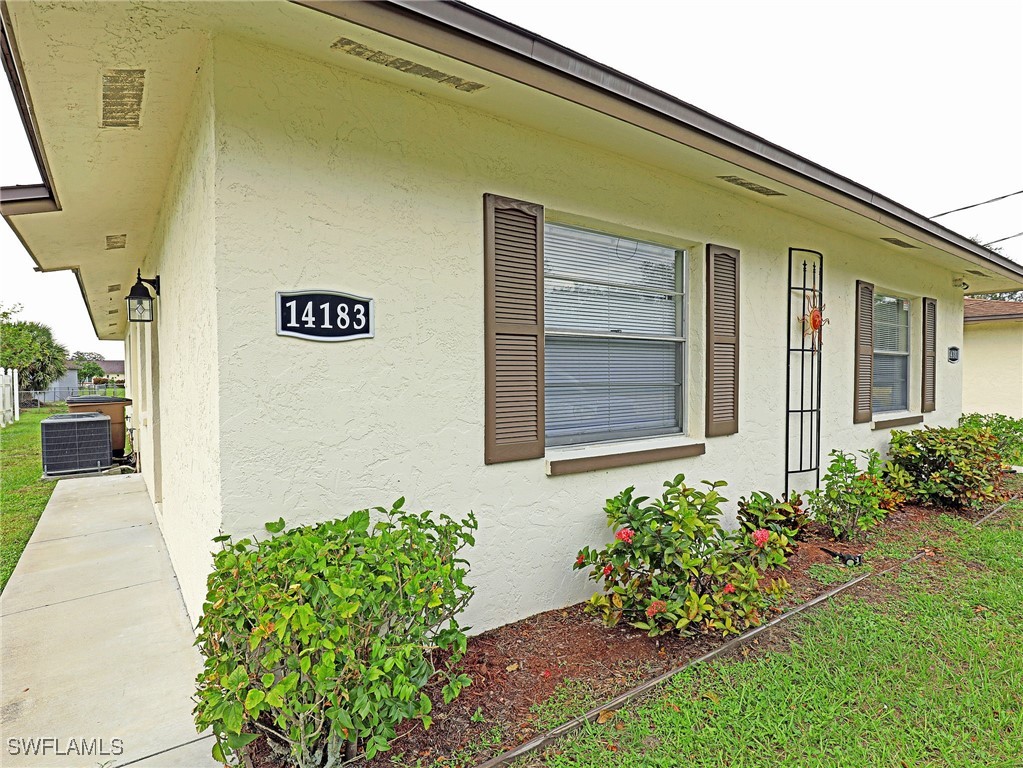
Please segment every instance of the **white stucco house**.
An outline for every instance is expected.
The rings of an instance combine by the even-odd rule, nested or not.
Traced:
[[[297,525],[407,496],[410,507],[479,516],[480,531],[470,558],[477,593],[464,618],[478,631],[585,598],[591,587],[570,566],[579,547],[605,538],[603,500],[630,484],[654,493],[668,476],[728,481],[728,496],[813,486],[830,448],[884,447],[892,426],[954,423],[962,410],[962,366],[948,361],[947,347],[963,345],[963,279],[977,292],[1023,286],[1023,267],[821,166],[531,33],[458,2],[4,3],[4,57],[44,183],[2,188],[2,212],[43,271],[74,269],[99,337],[123,340],[140,462],[191,617],[200,612],[213,535],[250,533],[280,515]],[[138,274],[161,279],[152,322],[128,322],[125,298]]]
[[[963,411],[990,414],[1000,413],[1015,418],[1023,418],[1023,302],[989,300],[966,298],[964,310],[963,369]]]

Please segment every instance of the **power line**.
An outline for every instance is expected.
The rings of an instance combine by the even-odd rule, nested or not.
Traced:
[[[1023,190],[1021,190],[978,203],[947,211],[930,217],[932,219],[947,215],[953,213],[977,207],[1008,198],[1016,195],[1023,194]]]
[[[1018,237],[1023,236],[1023,231],[1007,237],[1005,237],[985,244],[981,247],[988,247],[997,243],[1001,242]]]

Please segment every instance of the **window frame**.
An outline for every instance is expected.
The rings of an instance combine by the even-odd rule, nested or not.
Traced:
[[[873,294],[874,311],[872,318],[873,341],[872,348],[871,397],[871,414],[885,414],[910,412],[912,404],[912,391],[910,384],[914,372],[912,334],[913,324],[913,301],[909,297],[896,293],[883,292],[875,287]],[[892,357],[900,357],[905,359],[906,373],[904,395],[903,400],[905,405],[901,407],[887,408],[879,408],[875,403],[876,376],[878,368],[876,359],[878,355]],[[905,330],[906,348],[905,352],[885,350],[878,350],[877,345],[878,335],[877,331],[878,315],[876,309],[879,299],[894,299],[905,303],[906,323]]]
[[[615,237],[673,251],[675,255],[674,291],[668,291],[639,284],[598,279],[592,276],[568,272],[547,271],[545,258],[542,267],[545,288],[549,279],[675,297],[675,335],[665,335],[587,331],[560,329],[548,325],[546,298],[544,298],[544,365],[545,395],[552,387],[546,383],[549,338],[582,338],[639,341],[667,342],[676,345],[676,374],[679,384],[675,386],[677,401],[675,412],[678,426],[671,428],[649,429],[564,435],[553,438],[547,435],[547,420],[550,409],[545,407],[544,441],[545,447],[556,448],[619,443],[655,437],[687,436],[689,352],[689,249],[653,239],[616,232],[611,224],[605,228],[572,224],[556,220],[544,220],[545,250],[547,238],[547,227],[575,231],[606,237]]]

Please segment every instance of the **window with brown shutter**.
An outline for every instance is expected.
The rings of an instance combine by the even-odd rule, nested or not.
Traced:
[[[485,198],[485,462],[489,464],[544,457],[544,390],[543,257],[543,208],[539,205],[487,194]]]
[[[854,370],[853,419],[854,423],[870,422],[872,418],[873,376],[873,324],[874,290],[873,284],[857,280],[856,287],[855,352]]]
[[[922,383],[922,389],[921,408],[922,412],[934,412],[936,405],[935,381],[936,377],[936,300],[932,298],[923,298],[922,302],[923,306]]]
[[[739,250],[707,244],[707,376],[706,437],[734,434],[738,432],[739,385]]]

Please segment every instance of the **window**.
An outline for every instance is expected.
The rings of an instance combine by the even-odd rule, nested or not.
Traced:
[[[909,301],[903,298],[875,293],[873,311],[873,358],[872,411],[883,412],[908,410],[909,348]]]
[[[545,224],[543,249],[545,434],[549,446],[682,432],[685,330],[685,253],[670,247],[563,225]]]

